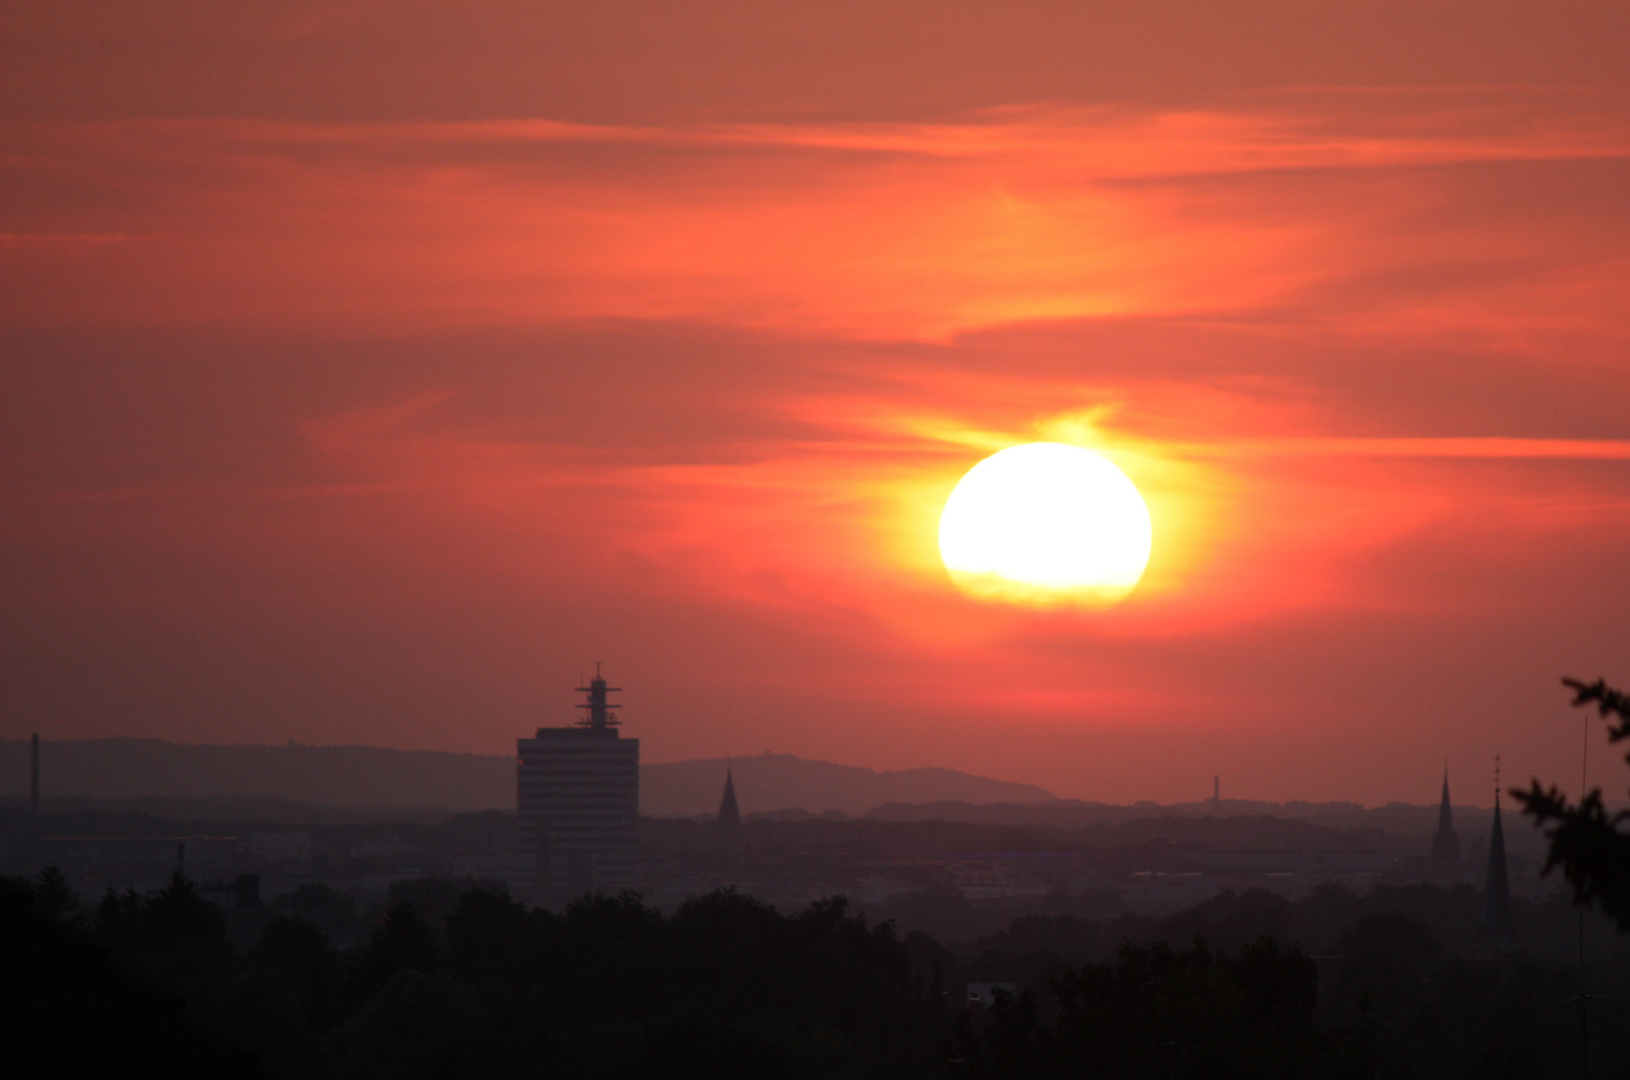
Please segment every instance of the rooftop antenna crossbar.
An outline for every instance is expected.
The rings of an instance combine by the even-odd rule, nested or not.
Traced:
[[[614,714],[619,705],[608,700],[609,694],[621,692],[621,688],[608,687],[601,671],[602,663],[596,661],[596,677],[586,685],[578,687],[576,691],[588,694],[588,701],[575,707],[588,711],[588,716],[578,721],[578,725],[598,732],[620,725]]]

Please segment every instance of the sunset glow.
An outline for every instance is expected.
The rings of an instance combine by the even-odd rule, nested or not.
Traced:
[[[1514,775],[1564,775],[1554,680],[1565,672],[1626,681],[1624,540],[1630,517],[1630,8],[1490,4],[1407,14],[1355,4],[953,5],[930,16],[893,4],[679,6],[657,18],[643,5],[287,3],[200,10],[25,2],[0,17],[0,517],[7,735],[342,742],[507,753],[516,735],[568,710],[584,664],[616,670],[650,761],[775,751],[883,769],[943,764],[1102,801],[1205,796],[1218,772],[1234,791],[1270,798],[1433,799],[1445,755],[1456,770],[1503,755]]]

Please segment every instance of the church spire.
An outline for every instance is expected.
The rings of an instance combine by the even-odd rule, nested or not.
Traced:
[[[1433,838],[1431,855],[1433,862],[1446,866],[1458,864],[1460,860],[1459,840],[1453,826],[1452,813],[1447,770],[1445,765],[1437,829]]]
[[[1485,879],[1484,912],[1478,930],[1477,939],[1479,944],[1494,951],[1507,952],[1516,950],[1519,946],[1511,919],[1511,900],[1506,853],[1501,819],[1499,758],[1496,757],[1495,780],[1495,801]]]
[[[719,826],[732,828],[741,826],[740,814],[733,782],[732,770],[727,760],[727,773],[725,786],[716,822]]]

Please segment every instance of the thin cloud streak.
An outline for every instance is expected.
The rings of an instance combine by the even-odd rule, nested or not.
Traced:
[[[1407,274],[1440,258],[1450,239],[1466,268],[1501,269],[1546,292],[1552,318],[1586,326],[1617,313],[1616,289],[1592,296],[1579,279],[1622,257],[1611,243],[1559,251],[1582,227],[1560,208],[1526,221],[1495,205],[1470,222],[1455,207],[1459,168],[1586,167],[1626,160],[1630,122],[1613,112],[1559,118],[1504,106],[1360,99],[1336,116],[1282,103],[1234,113],[1045,108],[991,110],[961,124],[737,124],[670,128],[528,121],[347,125],[254,121],[154,121],[11,125],[5,228],[14,235],[150,237],[100,253],[0,248],[0,270],[13,280],[6,314],[15,321],[263,322],[291,326],[395,328],[545,323],[578,318],[691,319],[781,333],[933,341],[1008,323],[1121,315],[1226,317],[1293,307],[1322,292],[1367,320],[1436,319],[1446,326],[1488,323],[1487,289],[1415,297],[1366,295],[1350,282]],[[1288,185],[1333,184],[1330,191],[1284,198]]]
[[[1030,105],[979,110],[960,123],[748,123],[671,125],[594,124],[541,119],[351,123],[292,122],[250,119],[154,119],[71,123],[11,122],[0,125],[18,146],[39,146],[44,153],[69,145],[114,147],[271,149],[336,148],[366,155],[407,147],[447,147],[476,155],[505,148],[581,144],[663,148],[805,149],[948,160],[1046,155],[1061,169],[1099,180],[1154,179],[1242,172],[1430,165],[1509,161],[1622,159],[1630,155],[1630,120],[1608,109],[1571,111],[1563,119],[1548,111],[1476,103],[1480,91],[1468,90],[1469,104],[1444,107],[1430,93],[1395,91],[1382,99],[1359,93],[1345,109],[1329,109],[1326,93],[1308,92],[1314,103],[1284,91],[1273,101],[1242,99],[1236,110],[1165,111],[1107,106]],[[14,153],[13,164],[38,164],[47,159]]]
[[[1185,456],[1224,458],[1282,457],[1327,457],[1514,459],[1602,461],[1630,460],[1630,440],[1548,439],[1498,437],[1450,438],[1396,438],[1285,437],[1281,438],[1236,440],[1218,444],[1169,447],[1171,452]]]

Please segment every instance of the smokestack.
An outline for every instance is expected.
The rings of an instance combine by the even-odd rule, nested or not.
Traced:
[[[1213,811],[1215,815],[1220,815],[1220,775],[1214,775]]]
[[[38,816],[39,812],[40,782],[40,739],[38,733],[33,733],[31,740],[31,769],[30,810],[31,816]]]

